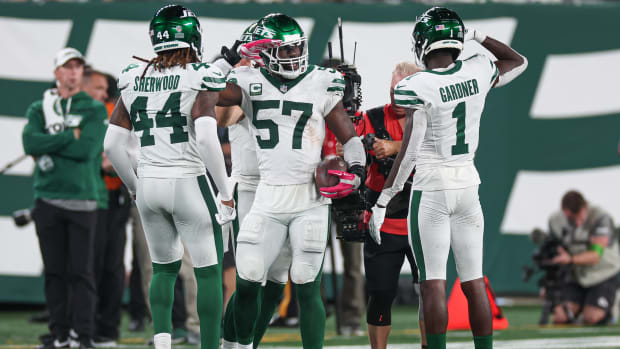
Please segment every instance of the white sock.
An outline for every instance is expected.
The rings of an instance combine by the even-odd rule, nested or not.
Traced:
[[[169,333],[159,333],[154,335],[154,348],[157,349],[171,349],[171,334]]]
[[[239,349],[253,349],[253,343],[250,343],[246,345],[239,343],[238,343],[236,348]]]
[[[230,342],[224,339],[222,339],[222,349],[238,349],[238,345],[240,345],[236,342]]]

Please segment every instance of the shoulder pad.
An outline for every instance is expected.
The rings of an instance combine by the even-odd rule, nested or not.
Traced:
[[[326,92],[330,92],[343,95],[345,86],[345,80],[340,72],[333,68],[322,67],[320,66],[315,66],[315,70],[320,76],[321,81],[325,81],[325,86]]]
[[[122,69],[119,75],[117,85],[120,92],[127,87],[133,80],[136,75],[140,75],[144,69],[145,64],[141,63],[131,63]]]
[[[411,81],[417,79],[411,79],[417,76],[420,76],[418,72],[402,80],[395,86],[394,91],[394,100],[396,105],[406,108],[418,109],[424,106],[424,102],[423,98],[419,96],[413,88]]]
[[[190,78],[191,89],[195,90],[218,91],[225,89],[225,75],[216,66],[203,62],[193,63],[187,65],[185,69]]]

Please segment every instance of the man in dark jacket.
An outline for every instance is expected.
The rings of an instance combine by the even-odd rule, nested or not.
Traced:
[[[36,165],[34,175],[34,187],[35,205],[34,218],[45,270],[45,295],[50,314],[49,328],[56,339],[52,342],[45,343],[48,348],[69,347],[69,331],[72,325],[79,337],[80,348],[91,348],[94,322],[95,293],[93,271],[93,243],[98,198],[94,163],[101,155],[106,127],[107,113],[104,105],[94,100],[81,90],[84,60],[79,51],[66,47],[56,55],[54,75],[57,81],[57,88],[45,91],[43,99],[32,103],[25,114],[28,120],[22,134],[25,153],[34,157]],[[67,310],[71,293],[71,313]]]

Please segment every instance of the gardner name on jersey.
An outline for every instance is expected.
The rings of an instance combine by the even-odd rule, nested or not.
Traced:
[[[473,162],[479,141],[479,127],[486,96],[497,78],[498,70],[494,62],[482,55],[478,54],[464,60],[458,60],[448,68],[422,71],[412,75],[399,82],[394,91],[396,104],[406,108],[420,109],[426,112],[427,124],[426,133],[416,159],[416,172],[413,185],[414,190],[434,190],[457,189],[479,184],[480,179]]]
[[[321,160],[321,152],[325,134],[325,118],[342,98],[345,85],[342,75],[333,69],[310,65],[305,72],[295,79],[283,81],[279,80],[262,68],[258,69],[243,67],[233,69],[228,77],[228,82],[238,85],[243,93],[241,106],[245,114],[250,120],[252,137],[256,140],[261,181],[270,185],[290,185],[312,183],[314,170]]]
[[[204,63],[192,63],[183,68],[179,66],[159,71],[150,67],[144,75],[145,64],[131,64],[121,72],[118,85],[123,101],[129,112],[133,129],[139,138],[141,148],[138,167],[138,177],[174,178],[193,177],[206,173],[196,145],[194,123],[191,117],[191,110],[197,95],[201,90],[220,91],[225,88],[225,76],[217,67]]]

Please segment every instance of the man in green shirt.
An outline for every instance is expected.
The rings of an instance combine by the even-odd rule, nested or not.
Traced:
[[[36,164],[34,173],[35,223],[45,270],[45,295],[50,314],[49,328],[56,340],[44,344],[45,348],[69,347],[69,329],[73,327],[79,336],[80,348],[92,348],[95,296],[93,269],[94,234],[98,193],[96,166],[94,162],[99,160],[106,128],[107,113],[104,105],[94,100],[81,90],[84,59],[78,50],[66,48],[56,54],[54,75],[57,81],[57,88],[45,91],[43,99],[32,103],[25,114],[28,120],[22,135],[25,154],[33,156]],[[71,311],[69,312],[69,294],[71,294]]]

